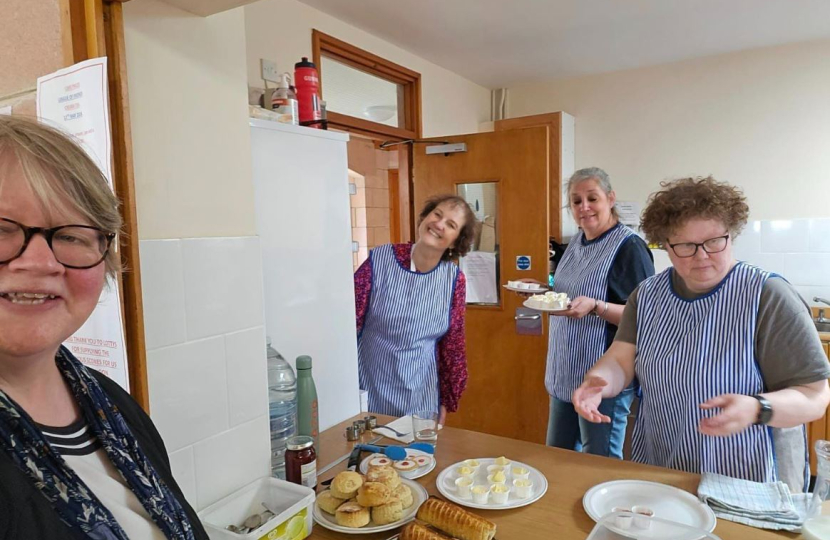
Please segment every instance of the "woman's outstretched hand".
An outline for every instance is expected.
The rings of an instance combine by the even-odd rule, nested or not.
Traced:
[[[577,413],[588,421],[595,423],[611,423],[611,418],[600,413],[598,408],[602,400],[602,391],[608,384],[606,380],[600,377],[594,376],[588,376],[579,387],[574,392],[572,396],[572,403]]]

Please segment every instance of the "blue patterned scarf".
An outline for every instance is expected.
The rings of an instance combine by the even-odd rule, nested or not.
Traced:
[[[139,447],[123,417],[88,370],[62,346],[56,356],[56,363],[73,394],[91,431],[101,443],[111,461],[120,472],[128,486],[166,537],[171,540],[193,540],[194,536],[187,516],[175,496],[159,477],[151,463]],[[51,446],[26,412],[2,391],[0,391],[0,446],[30,479],[43,496],[47,498],[64,523],[72,529],[78,529],[94,540],[129,540],[126,534],[109,511],[67,464],[58,451]]]

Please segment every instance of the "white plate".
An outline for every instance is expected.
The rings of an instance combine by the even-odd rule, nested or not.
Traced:
[[[338,525],[334,516],[319,509],[318,505],[314,503],[313,514],[314,520],[323,527],[331,530],[347,534],[365,534],[386,531],[399,527],[414,519],[420,506],[429,496],[425,488],[416,482],[402,477],[401,482],[409,487],[412,492],[413,498],[413,504],[408,508],[404,510],[402,519],[392,523],[383,525],[374,525],[371,520],[365,527],[357,528],[351,528]]]
[[[548,288],[543,286],[537,285],[538,288],[528,289],[524,289],[511,287],[506,284],[502,286],[507,290],[520,293],[533,294],[544,292],[548,290]]]
[[[634,480],[619,480],[596,485],[587,491],[583,498],[583,506],[588,515],[596,522],[616,508],[630,508],[636,505],[645,506],[654,511],[654,517],[686,525],[709,532],[713,531],[716,525],[716,519],[714,513],[710,508],[699,501],[697,497],[687,492],[671,486],[653,482]],[[664,530],[666,526],[654,521],[649,529],[619,529],[611,524],[605,526],[623,536],[641,539],[667,538],[671,531]],[[696,535],[691,535],[688,540],[692,540]]]
[[[433,454],[432,455],[420,450],[406,448],[407,457],[426,456],[431,458],[429,464],[406,472],[395,469],[402,478],[416,479],[424,476],[433,470],[436,466],[436,461]],[[369,456],[362,461],[359,468],[360,472],[365,475],[368,470],[370,460],[376,457],[388,457],[383,454],[376,453]]]
[[[512,461],[510,468],[521,467],[529,469],[529,478],[533,483],[531,496],[526,499],[520,499],[514,496],[512,482],[513,478],[512,473],[508,474],[507,483],[512,489],[506,504],[497,504],[490,502],[486,504],[479,504],[470,499],[462,499],[457,494],[457,489],[454,483],[457,478],[456,468],[462,466],[463,462],[456,463],[441,471],[436,480],[436,485],[440,493],[457,504],[473,508],[491,510],[499,510],[516,508],[528,505],[540,499],[548,489],[548,482],[544,475],[536,469],[524,463]],[[487,466],[494,464],[496,458],[474,458],[481,464],[475,476],[473,485],[487,485]]]
[[[522,304],[526,307],[538,311],[551,313],[549,312],[558,312],[565,311],[568,309],[567,307],[563,308],[556,308],[550,309],[538,307],[534,304],[530,304],[530,299],[528,299]]]

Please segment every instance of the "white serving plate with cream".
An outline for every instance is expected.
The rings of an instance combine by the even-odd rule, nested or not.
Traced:
[[[460,476],[456,470],[464,465],[467,459],[447,467],[439,473],[436,482],[436,486],[440,493],[448,499],[457,504],[477,509],[494,510],[503,510],[521,507],[534,503],[544,495],[548,488],[548,482],[544,475],[536,469],[526,464],[514,461],[506,468],[507,474],[506,485],[510,486],[511,490],[506,503],[500,504],[492,502],[492,495],[488,498],[488,502],[483,504],[477,503],[471,498],[462,498],[455,483]],[[512,484],[513,480],[512,469],[518,467],[528,469],[528,478],[532,483],[529,497],[524,499],[516,497]],[[486,467],[494,465],[496,458],[472,458],[479,462],[479,466],[473,477],[473,485],[489,485],[487,478],[489,474]]]

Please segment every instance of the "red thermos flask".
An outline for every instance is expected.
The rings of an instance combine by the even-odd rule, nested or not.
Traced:
[[[307,57],[303,57],[301,61],[295,64],[295,82],[299,113],[299,120],[301,125],[314,121],[319,121],[321,118],[321,113],[319,93],[319,77],[315,64],[309,61]],[[311,127],[320,128],[320,122],[309,125]]]

